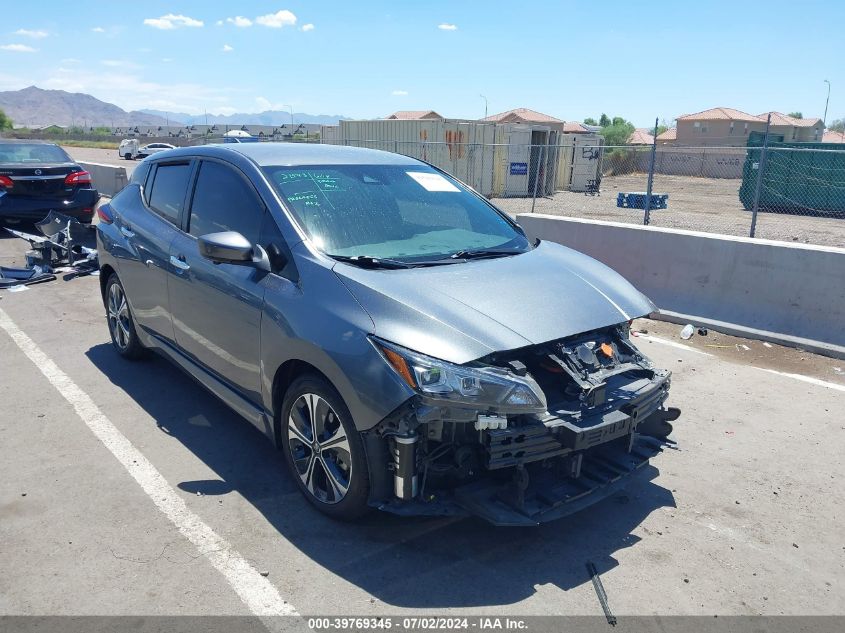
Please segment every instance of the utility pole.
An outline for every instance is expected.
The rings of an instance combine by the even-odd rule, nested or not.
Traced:
[[[483,95],[479,95],[483,100],[484,98],[485,103],[484,118],[486,119],[488,115],[488,101],[487,97]]]
[[[825,79],[823,83],[827,83],[828,89],[825,108],[823,120],[823,125],[827,126],[826,125],[826,119],[828,108],[830,93],[831,85],[829,81],[830,80]]]

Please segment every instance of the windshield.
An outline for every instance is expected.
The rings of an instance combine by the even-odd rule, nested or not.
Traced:
[[[518,253],[531,249],[529,243],[522,233],[484,201],[455,181],[424,165],[340,165],[339,166],[271,167],[264,169],[291,211],[318,248],[333,257],[372,257],[414,262],[439,259],[474,250],[500,250]]]
[[[30,143],[2,143],[0,146],[0,163],[61,163],[72,162],[69,156],[59,147],[55,145]]]

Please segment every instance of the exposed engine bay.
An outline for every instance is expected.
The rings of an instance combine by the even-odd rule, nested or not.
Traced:
[[[658,369],[634,346],[629,337],[628,323],[563,339],[508,352],[494,353],[473,363],[523,381],[536,392],[539,388],[545,401],[530,413],[512,413],[507,406],[470,409],[463,404],[417,396],[383,422],[367,438],[368,451],[378,451],[377,436],[388,445],[385,473],[372,473],[371,504],[401,514],[474,514],[500,525],[534,524],[564,516],[604,498],[623,485],[628,476],[660,451],[680,410],[664,408],[670,384],[670,371]],[[382,478],[392,479],[390,490]],[[427,376],[415,365],[417,376]],[[527,397],[519,395],[512,399],[519,402]]]

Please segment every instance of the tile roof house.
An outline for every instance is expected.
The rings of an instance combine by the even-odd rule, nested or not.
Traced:
[[[760,115],[754,115],[733,108],[717,107],[700,112],[677,117],[676,139],[672,143],[677,145],[704,146],[746,146],[750,132],[765,132],[768,114],[772,115],[770,131],[774,134],[783,135],[785,141],[810,142],[821,139],[824,126],[820,119],[814,118],[802,119],[794,118],[779,112],[764,113]]]
[[[830,130],[824,132],[822,139],[822,143],[845,143],[845,132],[838,132]]]
[[[549,123],[564,124],[565,122],[549,115],[525,108],[517,108],[483,118],[482,121],[501,123]]]
[[[657,140],[659,144],[674,143],[677,139],[677,129],[674,127],[672,127],[657,136]]]
[[[633,145],[652,145],[655,139],[648,129],[644,128],[637,128],[629,137],[626,144]]]
[[[562,130],[565,133],[571,133],[580,134],[589,133],[592,131],[586,127],[582,124],[574,121],[569,121],[564,123]]]
[[[432,110],[426,111],[398,111],[387,117],[387,119],[394,120],[429,120],[431,119],[442,120],[445,118],[438,113]]]

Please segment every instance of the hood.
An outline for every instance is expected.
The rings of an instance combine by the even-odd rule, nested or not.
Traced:
[[[543,242],[530,252],[514,256],[423,268],[388,270],[366,269],[338,262],[333,269],[374,321],[374,335],[402,346],[454,363],[465,363],[496,351],[504,351],[562,338],[636,318],[654,311],[655,306],[620,275],[603,264],[581,253],[551,242]]]

